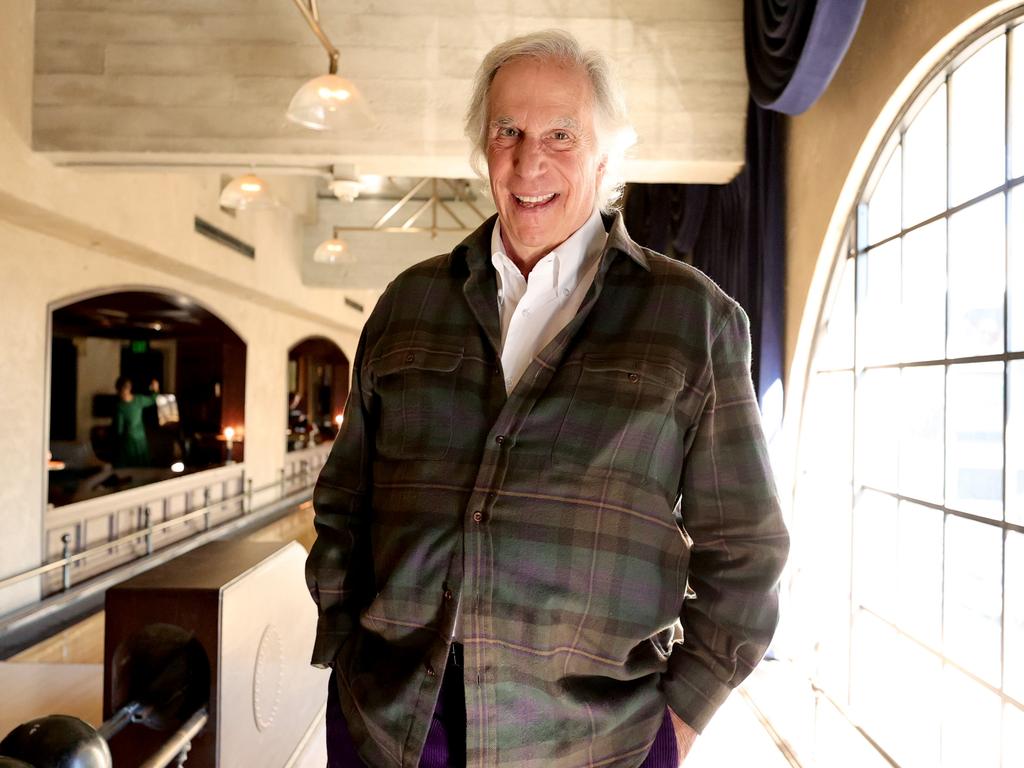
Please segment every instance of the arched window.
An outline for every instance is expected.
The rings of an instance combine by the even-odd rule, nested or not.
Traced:
[[[56,507],[171,478],[186,473],[243,460],[246,345],[220,318],[184,295],[150,291],[121,291],[95,296],[53,309],[51,337],[48,502]]]
[[[288,351],[288,406],[287,451],[293,451],[309,447],[333,439],[341,422],[349,387],[349,362],[340,348],[331,340],[321,337],[310,337],[296,344]]]
[[[916,91],[879,151],[836,259],[815,342],[803,409],[793,523],[794,543],[791,617],[815,682],[899,765],[987,767],[1024,764],[1024,339],[1024,27],[1019,16],[967,39]]]

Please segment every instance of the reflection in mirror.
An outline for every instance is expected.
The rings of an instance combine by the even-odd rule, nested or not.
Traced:
[[[127,290],[88,298],[52,311],[48,501],[51,506],[60,506],[167,479],[244,458],[245,344],[221,319],[185,295]],[[232,428],[236,432],[230,457],[225,451],[224,428]]]

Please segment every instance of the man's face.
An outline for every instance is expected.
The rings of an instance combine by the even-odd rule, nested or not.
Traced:
[[[592,87],[585,72],[556,62],[523,57],[511,60],[499,69],[492,83],[488,106],[487,160],[492,193],[499,216],[506,245],[521,262],[532,262],[557,247],[584,224],[594,209],[597,191],[604,172],[605,158],[600,156],[594,124]]]

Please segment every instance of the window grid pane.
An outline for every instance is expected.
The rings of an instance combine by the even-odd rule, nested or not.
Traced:
[[[946,521],[943,629],[945,655],[965,669],[996,688],[1000,685],[1000,659],[1002,552],[1002,533],[993,526],[949,515]]]
[[[1010,32],[1010,99],[1011,130],[1010,141],[1011,165],[1011,176],[1016,178],[1024,175],[1024,25],[1019,25]]]
[[[1024,766],[1024,531],[1024,329],[1024,183],[1011,181],[1024,175],[1024,24],[993,36],[968,58],[936,76],[886,139],[849,226],[858,235],[855,259],[843,248],[812,358],[813,382],[808,391],[801,445],[814,448],[815,457],[803,455],[796,499],[814,541],[829,542],[801,575],[805,595],[819,602],[814,666],[825,689],[849,704],[852,714],[878,743],[903,766]],[[825,620],[819,605],[844,581],[837,574],[849,567],[849,621],[845,642],[840,613]],[[819,512],[827,498],[845,512],[830,517]],[[825,530],[847,519],[852,536]],[[806,626],[814,625],[814,603],[806,604]],[[836,550],[848,538],[850,558]],[[832,586],[815,590],[831,571]],[[850,461],[852,474],[835,465]]]
[[[947,119],[946,86],[943,82],[915,118],[903,137],[903,161],[904,179],[902,208],[903,212],[903,226],[908,227],[945,210],[947,197],[947,156]]]
[[[1003,502],[1003,363],[977,363],[950,366],[947,378],[946,423],[946,506],[996,520],[1002,520]]]
[[[1005,222],[1004,196],[999,193],[952,215],[949,220],[949,310],[947,353],[950,358],[986,354],[998,354],[1004,352],[1005,244],[1004,236]]]
[[[960,204],[1002,184],[1005,179],[1005,128],[1006,36],[1001,34],[957,68],[950,78],[950,201],[952,205]]]

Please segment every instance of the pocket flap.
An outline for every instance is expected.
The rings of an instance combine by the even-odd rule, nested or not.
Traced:
[[[642,359],[615,357],[599,355],[587,355],[583,361],[584,374],[589,373],[620,374],[631,383],[647,383],[673,390],[682,390],[685,380],[684,371],[669,363]]]
[[[460,366],[463,356],[463,348],[431,348],[406,346],[386,351],[370,363],[370,368],[376,376],[384,376],[406,370],[422,370],[440,372],[453,372]]]

